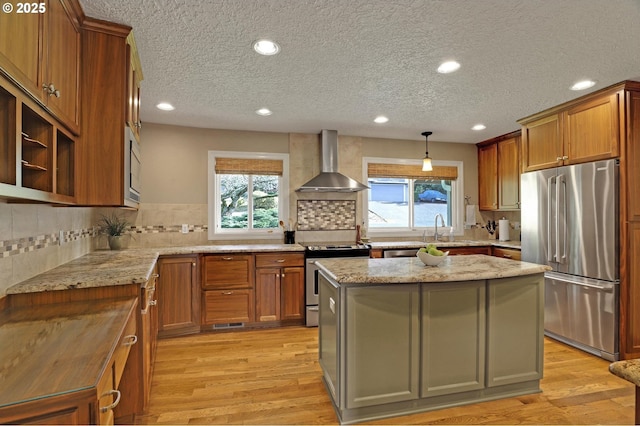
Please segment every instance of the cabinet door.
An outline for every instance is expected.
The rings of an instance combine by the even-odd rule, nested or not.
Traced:
[[[254,256],[241,254],[223,254],[219,255],[207,255],[204,259],[203,282],[203,289],[230,289],[253,288],[254,280]]]
[[[421,397],[428,397],[475,390],[484,388],[485,362],[485,281],[422,285],[422,364]]]
[[[200,328],[200,293],[197,278],[197,256],[188,256],[186,257],[168,257],[159,259],[159,285],[157,290],[158,298],[158,330],[161,337],[194,333],[199,332]]]
[[[42,83],[48,85],[53,84],[59,95],[45,95],[48,108],[73,130],[78,133],[79,119],[78,107],[79,103],[80,41],[80,33],[64,0],[49,0],[47,14],[49,18],[46,42],[47,49],[46,76]]]
[[[0,13],[0,67],[13,77],[30,92],[37,96],[42,94],[41,82],[42,62],[42,52],[41,48],[43,21],[47,14],[26,14],[16,15],[15,11],[11,13]]]
[[[345,336],[341,337],[341,341],[346,346],[340,351],[345,354],[346,362],[344,369],[344,383],[346,387],[346,409],[418,399],[419,393],[419,374],[420,334],[419,319],[420,301],[418,284],[371,287],[354,287],[346,289],[346,301]]]
[[[543,359],[544,279],[543,274],[490,280],[488,285],[487,344],[487,386],[492,387],[538,379],[542,378]]]
[[[204,312],[203,321],[205,325],[235,323],[245,323],[254,321],[254,290],[243,289],[245,290],[212,290],[203,292],[204,302]]]
[[[127,68],[128,72],[127,87],[127,92],[126,119],[127,123],[132,130],[134,135],[139,142],[140,138],[140,127],[141,125],[139,112],[140,106],[140,92],[141,70],[138,68],[136,59],[134,57],[134,53],[132,50],[131,44],[127,43]]]
[[[280,318],[283,320],[291,320],[304,319],[305,315],[304,272],[304,267],[291,267],[289,268],[283,268],[281,276],[281,285]]]
[[[604,96],[590,101],[579,104],[569,109],[565,114],[565,133],[564,137],[566,158],[565,165],[618,157],[619,153],[620,126],[619,117],[619,97],[623,95],[618,92],[613,94]]]
[[[525,172],[550,168],[562,165],[563,149],[563,140],[562,123],[560,114],[555,114],[541,118],[526,124],[522,128],[522,171]]]
[[[498,193],[499,209],[520,209],[520,137],[515,137],[497,143],[498,157]]]
[[[281,279],[281,269],[277,268],[258,268],[256,271],[256,321],[274,321],[280,319]]]
[[[496,210],[498,207],[498,198],[497,171],[498,163],[497,146],[495,143],[478,148],[478,173],[479,195],[479,209],[484,210]]]

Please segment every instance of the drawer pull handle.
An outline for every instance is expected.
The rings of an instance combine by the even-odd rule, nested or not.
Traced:
[[[233,294],[233,291],[230,291],[226,292],[222,292],[223,295],[229,295]]]
[[[152,300],[148,302],[148,305],[152,306],[156,306],[157,304],[157,300]]]
[[[124,346],[131,346],[135,344],[138,340],[137,335],[128,335],[124,337]]]
[[[505,258],[510,258],[508,259],[512,258],[512,255],[507,254],[503,254],[504,259]]]
[[[222,259],[226,261],[233,260],[233,257],[222,257]]]
[[[118,390],[111,390],[102,395],[102,397],[112,395],[116,395],[115,401],[111,404],[107,406],[99,408],[102,413],[105,413],[109,411],[114,409],[119,403],[121,398],[121,392]]]
[[[155,273],[156,274],[152,274],[152,278],[159,278],[159,274]]]
[[[285,259],[278,259],[276,260],[275,261],[275,262],[280,263],[284,263],[285,261]]]

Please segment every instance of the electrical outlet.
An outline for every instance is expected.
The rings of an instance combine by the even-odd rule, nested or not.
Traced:
[[[65,231],[61,230],[59,232],[59,245],[61,245],[65,242],[64,239],[64,232]]]
[[[188,225],[189,224],[182,224],[181,232],[184,234],[187,234],[189,232]]]

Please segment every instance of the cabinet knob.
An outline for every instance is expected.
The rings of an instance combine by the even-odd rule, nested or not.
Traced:
[[[152,300],[147,303],[151,306],[156,306],[157,304],[157,300]]]
[[[196,265],[196,264],[194,261],[192,264],[192,267],[195,267]]]
[[[568,160],[569,158],[569,157],[565,155],[565,156],[562,157],[563,160]]]
[[[233,257],[222,257],[223,260],[228,261],[233,260]]]
[[[284,263],[285,261],[285,259],[278,259],[276,260],[275,261],[275,262],[280,263]]]
[[[53,83],[52,83],[48,85],[45,83],[44,85],[43,83],[43,88],[48,95],[48,96],[52,96],[52,95],[58,98],[60,97],[60,91],[56,89]]]
[[[233,291],[226,291],[221,293],[224,295],[229,295],[233,294]]]

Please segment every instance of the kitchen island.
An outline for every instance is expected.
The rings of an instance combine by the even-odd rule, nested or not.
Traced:
[[[319,358],[324,381],[341,423],[351,423],[539,392],[543,361],[544,274],[546,266],[482,255],[448,256],[439,267],[426,267],[416,258],[370,259],[321,259],[319,334]]]

